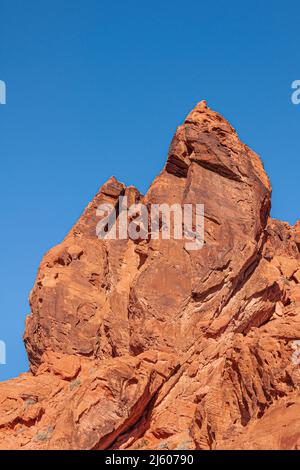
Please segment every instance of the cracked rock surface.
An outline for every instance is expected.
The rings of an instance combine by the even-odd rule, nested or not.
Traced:
[[[100,190],[62,243],[49,251],[42,260],[30,299],[31,313],[27,318],[24,339],[30,363],[30,371],[0,385],[0,449],[300,449],[300,368],[295,343],[300,337],[300,222],[293,226],[270,218],[271,187],[260,158],[240,141],[235,131],[225,119],[202,102],[195,107],[175,133],[164,168],[144,196],[133,186],[126,187],[112,177]],[[188,251],[185,247],[186,240],[141,239],[135,240],[99,240],[96,235],[96,209],[101,203],[117,204],[119,196],[126,195],[130,204],[204,204],[204,246],[201,250]]]

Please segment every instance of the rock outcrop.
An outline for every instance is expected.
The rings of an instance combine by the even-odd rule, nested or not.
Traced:
[[[300,407],[300,368],[297,351],[300,329],[300,223],[293,226],[270,218],[271,187],[259,157],[240,141],[235,131],[225,119],[201,102],[188,116],[173,138],[165,167],[144,197],[135,187],[126,187],[113,177],[103,186],[62,243],[48,252],[42,260],[30,299],[31,313],[27,319],[24,339],[30,363],[30,371],[13,380],[0,384],[0,449],[300,449],[300,422],[297,417]],[[141,202],[148,207],[153,204],[204,204],[204,247],[199,250],[186,250],[184,239],[141,238],[135,239],[99,240],[96,235],[96,208],[103,203],[117,205],[119,196],[127,196],[130,203]]]

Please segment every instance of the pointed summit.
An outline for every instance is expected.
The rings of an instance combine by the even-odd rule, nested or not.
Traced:
[[[0,449],[178,449],[183,445],[189,449],[255,448],[296,449],[299,445],[299,396],[300,378],[294,339],[300,338],[300,223],[291,228],[288,224],[269,218],[271,189],[260,158],[240,141],[231,125],[203,101],[197,104],[177,130],[171,143],[166,165],[144,197],[132,186],[126,187],[113,177],[104,184],[65,239],[44,256],[30,298],[31,313],[27,320],[24,338],[31,370],[19,378],[0,385]],[[146,211],[156,203],[180,211],[187,206],[204,205],[204,244],[201,249],[187,251],[184,239],[155,237],[103,240],[96,236],[97,206],[104,202],[116,207],[120,195],[126,195],[129,203],[142,203]],[[271,417],[276,417],[277,426],[272,426]],[[122,211],[115,214],[120,221]]]

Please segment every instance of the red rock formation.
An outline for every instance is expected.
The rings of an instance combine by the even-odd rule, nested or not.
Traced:
[[[165,167],[144,197],[134,187],[127,187],[112,178],[103,186],[63,242],[45,255],[39,269],[36,282],[30,296],[31,314],[27,319],[24,337],[30,363],[30,372],[0,385],[0,448],[39,449],[295,449],[300,446],[300,425],[297,417],[300,406],[300,367],[294,341],[300,339],[300,224],[293,227],[269,217],[271,187],[259,157],[238,139],[236,132],[225,119],[200,102],[175,133]],[[184,240],[141,239],[135,240],[99,240],[96,236],[96,209],[101,202],[116,205],[120,195],[126,195],[131,203],[141,201],[147,205],[156,203],[205,204],[205,244],[201,250],[187,251]]]

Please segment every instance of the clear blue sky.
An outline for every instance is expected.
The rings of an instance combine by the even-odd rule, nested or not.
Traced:
[[[300,21],[300,1],[247,1],[217,0],[213,2],[194,0],[127,1],[77,0],[0,0],[0,79],[7,83],[7,104],[0,107],[1,145],[1,227],[0,238],[1,254],[0,339],[7,342],[7,366],[0,366],[0,380],[15,376],[28,368],[22,341],[25,317],[29,310],[27,299],[43,254],[51,247],[61,241],[100,186],[113,174],[123,182],[135,185],[144,192],[164,164],[169,144],[176,127],[195,104],[202,99],[229,119],[244,141],[261,155],[273,185],[273,216],[295,223],[300,216],[299,200],[300,106],[291,105],[291,82],[300,78],[299,57]]]

